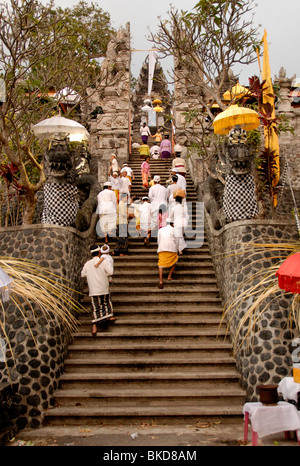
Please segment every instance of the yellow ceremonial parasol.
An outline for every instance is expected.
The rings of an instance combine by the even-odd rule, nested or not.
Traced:
[[[239,99],[245,96],[249,97],[252,95],[250,91],[245,87],[237,83],[237,84],[223,94],[223,100],[231,101],[232,100]]]
[[[228,134],[229,132],[234,126],[239,125],[246,131],[252,130],[258,127],[260,123],[259,117],[257,112],[249,108],[245,107],[240,107],[235,104],[229,107],[224,111],[218,114],[215,118],[213,122],[214,132],[218,134]]]
[[[157,112],[163,112],[163,108],[158,105],[157,104],[155,108],[154,106],[154,110]]]
[[[161,104],[162,102],[160,99],[156,98],[155,101],[154,99],[152,103],[155,104]]]

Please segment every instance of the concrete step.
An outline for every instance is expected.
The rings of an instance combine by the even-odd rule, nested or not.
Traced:
[[[125,327],[122,328],[111,325],[108,327],[101,327],[97,333],[96,337],[92,337],[90,331],[81,331],[73,335],[73,345],[80,345],[88,343],[90,347],[97,348],[100,344],[107,345],[111,344],[115,345],[124,343],[126,340],[128,345],[140,345],[144,343],[160,345],[165,344],[166,350],[170,344],[177,345],[193,345],[203,343],[207,341],[214,341],[217,345],[216,338],[222,339],[226,337],[226,333],[224,329],[218,327],[212,328],[200,327],[196,331],[192,329],[168,328],[154,327],[150,330]]]
[[[111,290],[114,286],[118,287],[126,285],[127,286],[129,285],[135,288],[157,286],[157,272],[155,276],[147,277],[146,281],[144,277],[139,275],[135,277],[118,275],[119,276],[113,275],[113,283],[111,286]],[[191,277],[181,276],[171,281],[175,284],[180,285],[189,286],[193,284],[194,286],[201,285],[216,285],[217,283],[216,279],[211,276],[195,277]]]
[[[158,305],[164,304],[168,304],[172,306],[176,303],[181,303],[182,305],[199,304],[217,304],[222,302],[221,298],[212,295],[208,293],[204,294],[197,293],[191,294],[186,295],[186,293],[181,296],[177,296],[173,293],[168,292],[164,293],[165,289],[158,289],[159,293],[152,293],[149,295],[147,294],[146,306],[150,303],[158,303]],[[116,306],[120,304],[130,306],[135,306],[141,303],[141,297],[136,295],[134,292],[131,296],[121,295],[118,296],[117,294],[114,296],[113,305]]]
[[[218,367],[216,368],[199,368],[193,371],[167,372],[166,371],[154,372],[137,370],[131,371],[89,372],[88,371],[82,372],[65,373],[61,375],[60,381],[61,385],[61,389],[86,389],[99,388],[106,390],[117,389],[121,391],[126,388],[129,389],[151,389],[166,389],[181,390],[186,388],[193,389],[203,388],[210,389],[220,389],[224,386],[224,393],[226,392],[226,388],[230,388],[239,382],[239,375],[234,369]]]
[[[131,316],[136,319],[145,318],[170,318],[191,319],[195,316],[198,318],[203,317],[201,318],[211,317],[215,315],[219,320],[220,323],[223,312],[223,308],[221,306],[197,305],[191,305],[187,307],[184,307],[178,304],[174,304],[171,308],[168,304],[163,305],[159,303],[158,304],[154,303],[154,304],[142,307],[130,307],[121,305],[115,306],[115,311],[120,318]],[[90,307],[87,305],[86,319],[90,317]],[[80,322],[84,318],[82,314],[79,317]]]
[[[193,269],[189,268],[184,270],[180,268],[175,269],[173,276],[173,281],[181,280],[186,279],[194,279],[199,276],[200,277],[215,277],[215,271],[213,265],[205,264],[205,266],[200,269]],[[145,282],[149,278],[154,276],[157,277],[158,275],[158,271],[156,267],[149,269],[141,268],[140,273],[135,275],[136,278],[140,278],[145,277]],[[113,279],[117,279],[124,278],[129,276],[132,277],[132,272],[131,268],[126,269],[120,268],[115,268],[114,273]],[[165,276],[169,275],[167,269],[164,273]]]
[[[179,372],[183,373],[201,370],[222,367],[222,370],[235,367],[235,359],[229,356],[225,356],[218,358],[194,358],[176,359],[171,357],[167,358],[163,358],[158,356],[144,357],[124,357],[113,357],[105,359],[93,357],[89,360],[85,358],[73,359],[66,362],[65,367],[65,374],[86,373],[106,373],[117,372],[119,373],[137,371],[155,373],[163,373],[167,371],[168,373]]]
[[[208,388],[176,390],[151,389],[147,390],[138,388],[129,390],[125,388],[122,390],[111,388],[108,394],[107,390],[99,389],[86,389],[82,390],[74,389],[59,390],[56,394],[56,400],[60,406],[71,406],[76,403],[77,405],[86,406],[127,406],[135,407],[138,406],[144,407],[149,406],[170,406],[179,405],[185,407],[193,405],[198,406],[203,406],[224,405],[224,401],[234,403],[240,405],[244,395],[243,391],[237,387],[233,387],[227,390],[225,397],[222,388],[218,388],[213,391]]]
[[[133,425],[153,423],[156,425],[169,424],[174,425],[187,424],[205,419],[214,417],[218,419],[222,416],[229,417],[237,417],[242,420],[241,413],[242,405],[232,406],[231,402],[225,403],[221,406],[209,406],[205,405],[200,407],[196,406],[173,408],[169,406],[164,407],[160,406],[155,409],[152,407],[135,407],[131,408],[119,407],[102,407],[98,408],[82,407],[61,407],[50,410],[45,414],[46,422],[51,425],[84,425],[98,425],[102,423],[106,425]]]
[[[138,260],[129,260],[129,257],[133,256],[126,256],[124,257],[120,257],[120,260],[116,260],[114,263],[115,270],[117,271],[118,268],[124,269],[124,263],[127,259],[126,267],[129,269],[139,269],[145,273],[148,273],[149,268],[153,268],[157,274],[158,261],[158,257],[149,257],[147,261],[142,259]],[[180,270],[184,271],[199,268],[210,268],[210,270],[214,270],[214,266],[212,261],[208,259],[201,261],[201,259],[197,260],[190,261],[186,260],[185,261],[180,258],[177,263],[175,271],[180,271]]]
[[[166,342],[164,341],[158,342],[148,341],[138,342],[126,340],[107,342],[102,339],[98,345],[93,341],[88,339],[73,342],[69,347],[69,353],[68,358],[71,359],[81,357],[91,357],[91,351],[94,357],[98,356],[103,357],[117,355],[136,357],[159,355],[162,357],[187,357],[222,357],[226,354],[231,354],[231,347],[230,343],[222,338],[219,339],[218,344],[213,340],[205,340],[197,342],[182,342],[170,341]]]
[[[93,358],[100,358],[104,360],[117,357],[134,358],[158,357],[158,355],[162,358],[166,359],[175,358],[179,359],[182,358],[216,358],[231,357],[231,349],[229,343],[223,342],[218,344],[218,346],[214,345],[209,346],[210,343],[194,345],[187,345],[183,344],[179,345],[175,343],[166,345],[155,343],[149,343],[143,342],[137,345],[133,345],[122,341],[117,344],[113,344],[109,345],[104,343],[100,346],[90,345],[86,340],[80,344],[72,344],[69,348],[68,362],[78,358],[91,360],[91,353]]]
[[[183,306],[198,305],[200,306],[212,304],[221,304],[222,301],[221,298],[213,296],[209,294],[203,295],[198,293],[194,296],[189,295],[177,296],[172,293],[162,294],[158,295],[153,293],[147,297],[147,302],[142,306],[145,307],[156,305],[162,307],[172,307],[175,305],[180,303]],[[133,293],[129,296],[124,294],[114,295],[112,300],[113,308],[117,311],[121,305],[124,310],[125,306],[128,310],[139,305],[140,303],[141,297],[136,295],[137,294]],[[83,305],[89,306],[91,298],[87,297],[82,300]],[[161,293],[165,290],[159,290]]]
[[[225,325],[220,325],[223,313],[222,302],[217,285],[214,267],[203,225],[197,225],[196,230],[188,229],[188,248],[179,259],[171,282],[166,281],[162,290],[158,288],[157,239],[152,237],[150,247],[144,246],[142,237],[129,237],[129,255],[125,257],[114,257],[115,268],[111,290],[111,297],[117,321],[101,324],[96,338],[91,335],[90,299],[86,287],[82,303],[88,311],[79,317],[80,328],[73,338],[60,382],[61,388],[54,394],[58,406],[45,412],[45,421],[52,426],[102,425],[113,426],[155,423],[159,425],[178,425],[205,419],[240,419],[244,400],[244,392],[239,385],[240,376],[237,371]],[[142,160],[136,150],[131,156],[129,164],[136,174],[131,195],[143,196],[149,192],[141,187],[140,165]],[[172,159],[165,161],[150,161],[151,174],[161,174],[162,184],[169,177]],[[197,193],[189,173],[187,177],[188,201],[197,202]],[[191,215],[193,227],[197,224],[194,208]],[[111,238],[109,244],[112,251],[117,241]],[[99,237],[98,241],[101,245],[104,241]],[[169,270],[164,270],[165,278]]]
[[[99,331],[104,332],[104,331],[115,332],[127,332],[135,330],[140,332],[143,331],[147,332],[150,329],[154,331],[158,330],[162,330],[171,331],[179,328],[179,326],[184,329],[184,331],[201,329],[210,328],[210,329],[214,326],[217,328],[219,322],[216,319],[213,323],[211,318],[206,321],[197,323],[191,322],[192,323],[176,320],[178,321],[164,319],[143,320],[130,317],[127,319],[123,319],[117,318],[116,322],[106,330],[103,326],[99,327]],[[82,323],[80,328],[79,333],[85,333],[90,331],[91,324],[89,320],[89,322]],[[114,314],[118,317],[118,314]],[[217,333],[220,333],[219,329]]]
[[[114,327],[117,327],[121,325],[148,326],[152,327],[157,325],[172,326],[176,326],[181,325],[185,328],[195,327],[196,328],[203,326],[215,326],[220,324],[220,315],[216,314],[214,315],[208,314],[199,316],[194,314],[189,314],[187,313],[174,315],[172,312],[166,313],[147,314],[139,313],[138,315],[135,313],[127,313],[126,315],[117,313],[118,320],[114,323]],[[85,325],[90,325],[90,315],[85,317],[80,317],[81,331]]]

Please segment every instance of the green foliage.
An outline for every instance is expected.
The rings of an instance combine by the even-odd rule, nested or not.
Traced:
[[[69,34],[69,38],[72,42],[75,50],[80,47],[82,52],[90,59],[102,57],[106,54],[108,42],[109,42],[115,32],[110,23],[110,15],[101,8],[92,3],[89,4],[82,0],[71,9],[69,8],[58,8],[56,14],[63,18],[64,18],[65,26]]]
[[[77,318],[80,313],[84,312],[84,308],[73,296],[79,295],[72,289],[70,281],[63,279],[46,268],[40,266],[32,261],[25,259],[5,257],[0,257],[0,266],[9,276],[13,281],[13,285],[10,290],[9,294],[10,302],[15,305],[17,311],[27,327],[38,348],[39,344],[35,339],[34,335],[36,326],[40,326],[42,321],[42,317],[49,323],[55,321],[63,326],[70,332],[77,330],[79,325]],[[6,323],[8,322],[7,307],[0,298],[0,313],[3,317],[0,320],[0,335],[5,338],[13,358],[17,356],[11,343],[11,337],[10,333],[7,329]],[[7,366],[8,374],[10,369]]]
[[[101,78],[101,67],[97,59],[105,54],[108,43],[114,33],[110,23],[109,14],[93,4],[89,5],[82,1],[72,9],[55,8],[53,1],[45,5],[37,0],[11,0],[0,4],[0,76],[5,86],[5,100],[0,107],[0,164],[5,158],[19,168],[19,183],[26,188],[26,206],[23,223],[32,223],[36,199],[35,194],[42,186],[45,180],[41,161],[45,147],[33,135],[32,126],[58,112],[63,96],[53,96],[66,87],[78,93],[80,100],[71,111],[76,119],[79,106],[87,97],[87,88],[96,88],[96,84]]]

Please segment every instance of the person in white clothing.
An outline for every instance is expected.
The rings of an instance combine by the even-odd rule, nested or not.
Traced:
[[[109,283],[112,284],[112,275],[114,271],[114,261],[113,257],[109,254],[110,250],[110,249],[109,245],[105,244],[100,248],[101,255],[100,260],[93,266],[98,267],[103,261],[104,260],[108,261],[112,267],[112,272],[110,276],[109,274]]]
[[[170,220],[174,225],[174,234],[178,251],[181,256],[182,252],[186,247],[186,243],[184,237],[184,231],[188,224],[189,217],[186,203],[184,202],[182,196],[175,196],[175,206],[173,206],[170,212]]]
[[[177,182],[178,186],[178,189],[183,189],[186,193],[186,189],[187,185],[186,182],[186,178],[182,175],[179,173],[179,169],[175,167],[176,168],[172,168],[172,175],[176,174],[178,178]]]
[[[158,255],[159,282],[158,288],[163,289],[163,268],[170,268],[168,276],[168,281],[172,280],[172,275],[175,269],[178,258],[178,251],[177,244],[174,233],[174,228],[172,223],[169,218],[167,221],[167,225],[158,231],[158,247],[157,251]]]
[[[152,230],[157,230],[158,226],[158,217],[160,206],[164,206],[167,207],[167,189],[160,184],[160,175],[155,175],[153,179],[154,185],[150,187],[148,195],[151,204],[152,218]]]
[[[94,266],[99,262],[100,247],[94,244],[90,249],[92,258],[84,264],[81,272],[81,276],[86,278],[89,291],[89,295],[91,299],[92,319],[92,334],[95,338],[98,329],[97,326],[98,324],[108,320],[112,321],[115,320],[113,313],[113,309],[109,292],[109,277],[113,272],[113,267],[108,261],[104,261],[97,267]]]
[[[109,176],[112,175],[113,172],[118,172],[119,174],[120,169],[118,164],[117,159],[115,154],[112,154],[111,156],[109,170],[108,174]]]
[[[182,156],[182,148],[181,146],[177,144],[174,148],[175,157],[172,162],[172,168],[178,168],[179,170],[178,172],[183,176],[187,175],[186,174],[186,162],[184,158]]]
[[[112,191],[114,191],[116,196],[117,202],[119,201],[120,181],[119,173],[115,171],[110,177],[111,187]]]
[[[144,144],[147,144],[148,138],[150,136],[152,136],[149,128],[146,123],[145,121],[142,126],[140,128],[140,132],[142,140]]]
[[[175,191],[179,189],[178,187],[177,180],[178,182],[178,177],[177,175],[173,175],[172,178],[172,182],[167,188],[167,193],[168,209],[169,213],[175,205],[176,202],[174,197],[173,195]]]
[[[99,236],[104,235],[105,239],[106,243],[108,234],[115,237],[116,229],[117,205],[117,200],[115,192],[111,188],[111,182],[105,182],[103,188],[103,189],[97,196],[97,200],[98,204],[97,211],[100,217],[100,229]]]
[[[155,145],[150,148],[150,154],[153,159],[158,159],[160,156],[160,147],[157,145]]]
[[[131,202],[130,194],[131,190],[131,185],[132,185],[128,177],[127,178],[127,173],[128,172],[124,171],[121,173],[120,182],[120,192],[119,190],[120,197],[120,199],[122,195],[125,194],[127,195],[127,203],[130,204]]]
[[[145,195],[142,199],[142,204],[139,208],[140,230],[141,234],[145,239],[144,238],[144,243],[149,246],[151,231],[151,205],[149,202],[149,198]]]
[[[121,170],[121,175],[125,170],[126,174],[126,175],[129,179],[131,183],[134,179],[134,174],[133,170],[129,167],[127,163],[125,163],[127,162],[123,163],[123,168]]]

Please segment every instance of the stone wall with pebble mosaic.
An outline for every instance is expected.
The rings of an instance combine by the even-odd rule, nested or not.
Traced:
[[[278,261],[287,256],[287,251],[250,248],[249,243],[281,243],[287,241],[295,241],[299,238],[294,222],[283,222],[268,220],[249,220],[233,222],[216,231],[212,227],[209,216],[206,214],[206,232],[212,253],[223,303],[227,303],[236,291],[240,292],[251,285],[244,284],[246,280],[251,278],[258,271],[278,263]],[[241,375],[241,384],[246,393],[247,401],[257,401],[259,397],[258,384],[278,384],[283,377],[292,375],[292,363],[291,354],[293,350],[292,340],[299,336],[295,329],[290,330],[288,318],[291,307],[291,295],[280,291],[264,312],[250,338],[244,339],[248,328],[246,324],[241,330],[238,341],[239,348],[236,354],[237,368]],[[231,338],[234,336],[241,317],[250,307],[253,301],[250,297],[243,301],[236,315],[232,312],[228,317],[231,321],[228,327]]]
[[[53,394],[58,385],[60,375],[63,370],[64,361],[68,345],[71,340],[70,332],[50,313],[47,317],[35,306],[35,319],[27,307],[30,325],[29,329],[24,317],[10,300],[5,306],[6,310],[4,326],[7,333],[11,348],[7,344],[6,362],[0,362],[0,383],[11,382],[18,383],[18,390],[15,397],[16,405],[14,411],[15,415],[16,429],[22,429],[26,427],[37,427],[41,425],[43,417],[43,410],[51,408],[54,402]],[[0,228],[0,256],[29,259],[58,276],[57,281],[61,278],[69,280],[68,286],[74,289],[73,298],[78,299],[76,291],[80,291],[83,284],[80,274],[81,269],[85,261],[90,258],[90,245],[96,241],[95,233],[96,215],[88,231],[81,233],[75,229],[68,227],[38,225],[4,228]],[[48,310],[51,311],[51,302]]]

